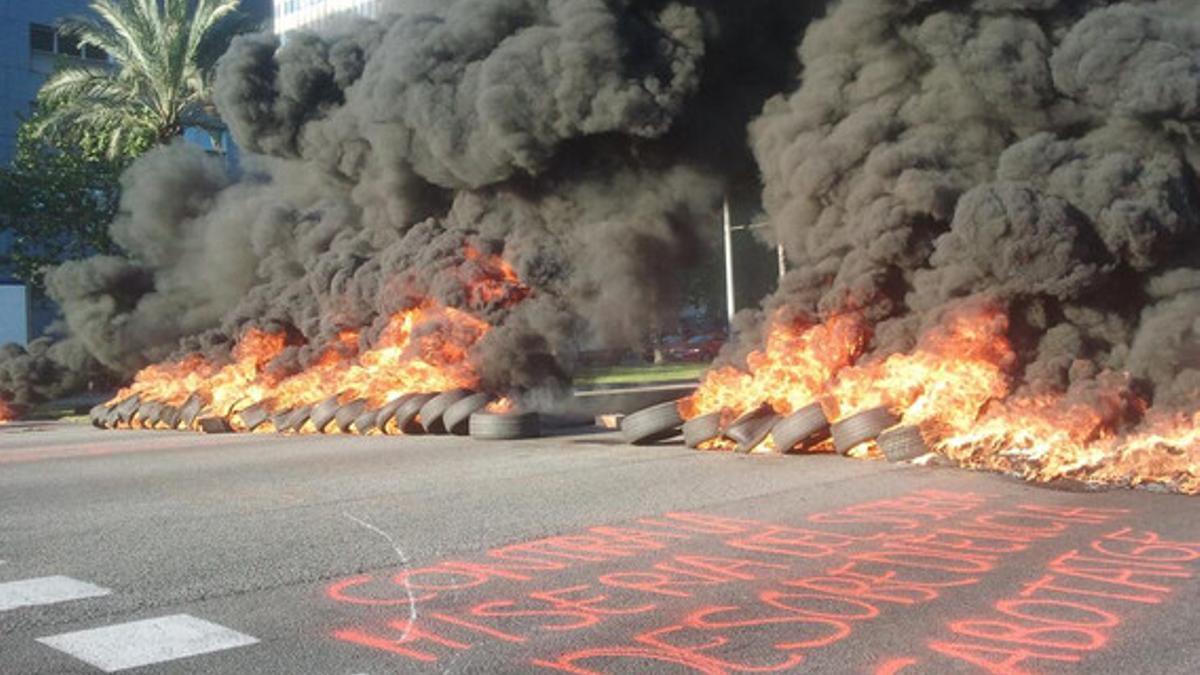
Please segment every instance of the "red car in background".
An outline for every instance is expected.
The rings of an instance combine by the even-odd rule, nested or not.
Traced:
[[[664,339],[663,344],[664,355],[669,361],[684,362],[709,362],[715,359],[725,342],[725,336],[721,334],[711,333],[707,334],[700,334],[689,337],[675,337]]]

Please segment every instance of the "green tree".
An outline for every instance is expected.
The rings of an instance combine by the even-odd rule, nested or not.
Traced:
[[[34,131],[62,137],[82,128],[109,142],[108,157],[119,157],[130,138],[148,136],[164,144],[181,135],[186,127],[202,127],[216,132],[221,127],[208,99],[215,62],[234,34],[249,29],[244,15],[236,11],[241,0],[94,0],[89,4],[96,18],[72,18],[59,25],[62,32],[76,36],[82,44],[100,48],[110,56],[112,64],[71,64],[55,72],[39,92],[38,104],[48,112],[40,117]]]
[[[40,133],[43,111],[22,123],[18,131],[16,151],[11,165],[0,170],[0,233],[7,241],[0,259],[0,269],[21,279],[37,291],[42,290],[42,278],[46,267],[64,260],[114,251],[107,229],[117,210],[119,197],[119,175],[133,158],[153,144],[153,137],[126,134],[122,143],[115,144],[102,134],[80,132],[70,142]]]

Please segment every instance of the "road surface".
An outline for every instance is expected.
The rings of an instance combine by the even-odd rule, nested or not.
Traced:
[[[498,444],[443,438],[204,436],[178,433],[102,432],[81,426],[48,424],[0,428],[0,673],[432,673],[754,672],[941,673],[1200,673],[1194,616],[1200,596],[1200,500],[1144,492],[1064,493],[979,473],[818,457],[747,457],[689,452],[678,446],[633,449],[607,433]]]

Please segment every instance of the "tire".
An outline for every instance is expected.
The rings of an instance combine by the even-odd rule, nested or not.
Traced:
[[[150,430],[155,429],[162,411],[163,405],[160,403],[151,401],[142,405],[135,416],[135,425],[143,429]]]
[[[428,434],[446,434],[448,431],[444,423],[443,416],[452,405],[474,394],[470,389],[455,389],[441,393],[429,400],[419,411],[419,421]]]
[[[309,418],[318,433],[324,433],[334,419],[338,410],[341,406],[338,395],[334,395],[322,401],[313,407]]]
[[[271,419],[271,412],[266,404],[260,402],[241,411],[238,415],[242,424],[247,432],[252,432]]]
[[[900,462],[915,459],[928,453],[930,449],[919,427],[911,425],[893,427],[883,432],[878,436],[877,443],[889,462]]]
[[[378,428],[377,422],[380,412],[379,410],[371,409],[362,413],[352,424],[352,430],[359,435],[367,435]]]
[[[194,428],[196,420],[200,415],[207,403],[205,399],[198,394],[194,393],[190,395],[181,408],[181,423],[184,428],[190,429]]]
[[[299,433],[310,419],[313,408],[310,404],[296,409],[291,412],[284,421],[284,426],[278,429],[281,431],[295,433]]]
[[[679,435],[684,421],[679,411],[679,401],[672,401],[647,408],[626,416],[621,423],[622,434],[628,443],[635,445],[646,445],[669,439]]]
[[[162,414],[160,416],[160,425],[167,430],[177,430],[179,426],[181,418],[181,413],[179,408],[173,405],[164,405]]]
[[[387,434],[387,426],[394,418],[399,408],[416,395],[411,394],[404,394],[388,402],[377,412],[374,427]]]
[[[113,406],[106,415],[103,421],[103,427],[107,429],[115,429],[118,427],[120,420],[120,414]]]
[[[89,413],[91,424],[95,427],[101,429],[105,429],[105,419],[111,409],[108,405],[101,404],[92,408]]]
[[[860,412],[842,419],[832,425],[831,430],[835,448],[839,453],[844,455],[859,444],[876,439],[880,433],[899,422],[886,407],[877,407]]]
[[[802,445],[809,446],[828,438],[830,429],[829,423],[820,405],[815,403],[798,410],[778,423],[772,431],[775,446],[778,451],[785,454],[793,451]]]
[[[206,434],[221,434],[232,433],[234,430],[229,421],[226,417],[213,416],[203,418],[198,421],[198,425],[201,431]]]
[[[495,398],[489,394],[483,393],[475,393],[460,400],[449,407],[442,415],[443,425],[452,435],[464,436],[468,435],[470,419],[473,414],[485,408]]]
[[[721,436],[723,412],[715,412],[697,417],[684,423],[682,429],[686,447],[693,449],[699,449],[703,444]]]
[[[132,423],[133,419],[141,405],[141,399],[139,395],[133,395],[119,403],[114,409],[121,423],[128,425]]]
[[[386,427],[381,427],[385,433],[398,433],[408,435],[422,435],[426,433],[425,429],[418,420],[421,409],[428,403],[437,396],[437,394],[428,393],[413,395],[398,408],[390,425]]]
[[[534,412],[496,414],[484,412],[476,412],[469,417],[469,434],[473,439],[482,440],[513,440],[531,438],[541,437],[541,416]]]
[[[273,428],[276,433],[282,433],[285,429],[295,409],[286,409],[274,413],[270,420]]]
[[[340,407],[335,414],[334,421],[339,431],[343,433],[351,433],[351,426],[366,410],[368,402],[364,399],[357,399]]]
[[[768,437],[780,418],[769,405],[764,405],[742,416],[730,424],[724,432],[724,436],[738,443],[736,452],[746,454],[751,452],[762,444]]]

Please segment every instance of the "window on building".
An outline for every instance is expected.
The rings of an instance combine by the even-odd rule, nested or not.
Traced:
[[[38,24],[30,24],[30,46],[31,50],[36,52],[55,53],[55,30],[49,26]]]
[[[84,46],[84,57],[90,60],[107,62],[109,58],[107,52],[99,47],[90,44]]]
[[[82,57],[82,51],[81,46],[77,37],[72,35],[58,34],[58,53],[63,55],[77,58]]]

